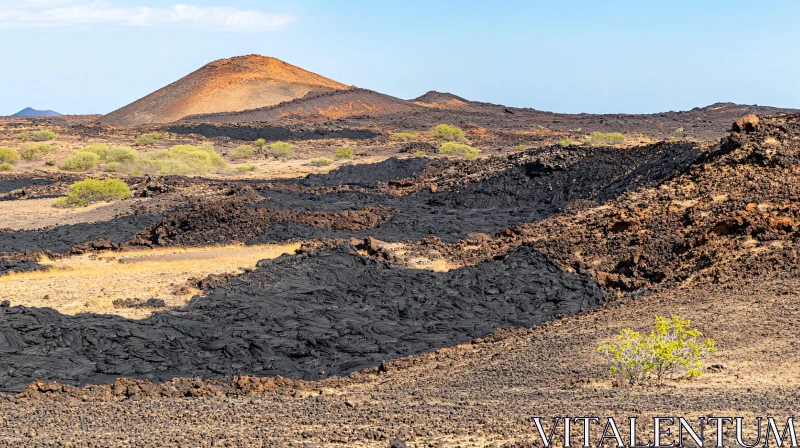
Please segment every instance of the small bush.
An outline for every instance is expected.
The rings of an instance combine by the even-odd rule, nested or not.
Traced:
[[[622,144],[625,140],[625,136],[619,133],[610,133],[592,132],[590,139],[591,144]]]
[[[426,156],[426,155],[425,151],[419,150],[415,152],[412,154],[416,157],[421,158]]]
[[[100,163],[100,158],[95,153],[87,152],[81,152],[79,151],[70,156],[61,164],[60,169],[67,171],[87,171],[95,168]]]
[[[131,148],[127,147],[109,147],[106,153],[106,160],[110,163],[114,162],[124,164],[129,163],[133,163],[139,159],[139,153],[135,150]]]
[[[58,207],[78,207],[85,206],[94,202],[128,198],[131,197],[131,192],[127,184],[121,180],[115,179],[100,180],[94,179],[87,179],[75,183],[71,186],[67,196],[57,199],[54,205]]]
[[[76,152],[82,152],[91,153],[97,155],[100,160],[106,160],[107,157],[108,147],[106,144],[92,144],[86,146]]]
[[[221,156],[214,151],[213,147],[200,147],[189,145],[178,145],[172,147],[168,150],[160,151],[153,153],[142,159],[142,167],[145,169],[154,169],[158,175],[200,175],[227,167],[227,164]]]
[[[157,138],[150,134],[146,134],[141,136],[137,138],[136,143],[141,146],[152,146],[156,144],[158,140]]]
[[[702,332],[690,328],[690,321],[674,315],[671,320],[657,315],[653,329],[649,335],[644,335],[630,329],[624,329],[617,336],[613,342],[604,344],[597,349],[605,355],[610,365],[610,374],[619,377],[630,385],[639,384],[655,376],[656,384],[661,386],[668,375],[671,379],[677,374],[681,374],[688,378],[692,378],[702,375],[702,365],[701,358],[704,354],[717,352],[712,339],[701,340]]]
[[[12,169],[12,165],[9,163],[0,163],[0,171],[11,171]]]
[[[226,152],[228,156],[233,159],[238,159],[246,157],[254,154],[255,150],[251,147],[243,145],[233,149]]]
[[[281,157],[285,158],[292,157],[294,153],[294,145],[285,142],[279,141],[271,144],[270,147],[270,152],[273,156],[277,157]]]
[[[562,147],[568,147],[574,145],[574,141],[570,138],[566,138],[559,141],[559,145]]]
[[[29,138],[28,134],[24,133],[19,133],[15,135],[15,138],[25,141],[29,139]]]
[[[467,140],[463,132],[460,128],[451,126],[445,124],[441,124],[436,126],[434,130],[434,137],[438,140],[463,142]]]
[[[23,159],[28,160],[37,160],[44,155],[49,153],[55,150],[53,146],[43,143],[24,143],[20,148],[18,152]]]
[[[682,133],[684,132],[684,128],[682,127],[680,127],[675,130],[675,133]]]
[[[338,149],[335,154],[335,158],[338,159],[349,159],[353,158],[353,150],[350,146],[345,146],[345,147]]]
[[[33,140],[40,141],[46,141],[55,139],[57,137],[55,133],[51,131],[47,130],[39,130],[41,131],[37,131],[32,134]]]
[[[253,142],[254,146],[258,147],[259,149],[263,149],[266,145],[266,140],[262,138],[259,138]]]
[[[470,160],[474,159],[479,155],[479,151],[467,145],[453,142],[449,142],[443,144],[439,149],[439,154],[457,154],[462,155],[465,159]]]
[[[254,171],[258,168],[256,166],[251,164],[246,164],[248,165],[242,165],[235,168],[236,172],[241,173],[245,173]]]
[[[20,154],[16,149],[10,148],[0,147],[0,163],[6,163],[11,164],[15,163],[19,160]]]
[[[396,139],[404,141],[408,141],[417,139],[418,137],[416,134],[404,132],[399,132],[401,133],[396,133],[393,135]]]
[[[313,166],[318,166],[318,167],[330,165],[332,162],[329,158],[323,157],[319,158],[318,158],[310,160],[309,163]]]
[[[520,144],[518,148],[520,152],[521,151],[525,151],[526,149],[525,145]]]

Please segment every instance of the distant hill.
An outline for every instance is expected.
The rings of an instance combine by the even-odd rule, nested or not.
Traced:
[[[350,89],[348,86],[271,57],[249,55],[214,61],[178,80],[134,102],[100,118],[99,123],[125,126],[176,121],[189,115],[229,113],[272,106],[306,96],[308,93]]]
[[[12,116],[25,117],[53,117],[62,116],[62,114],[51,110],[37,110],[27,107],[26,108],[12,115]]]

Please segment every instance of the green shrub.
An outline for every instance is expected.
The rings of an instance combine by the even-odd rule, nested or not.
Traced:
[[[24,133],[19,133],[15,135],[15,138],[25,141],[29,139],[29,138],[28,134]]]
[[[393,135],[395,139],[406,141],[414,140],[418,138],[419,137],[415,134],[406,132],[399,132],[401,133],[396,133]]]
[[[682,133],[684,132],[684,128],[682,127],[680,127],[675,130],[675,133]]]
[[[597,349],[605,355],[609,363],[611,376],[617,376],[631,385],[641,383],[654,376],[657,385],[661,386],[668,375],[672,379],[677,374],[682,374],[689,378],[700,376],[702,372],[701,358],[704,354],[717,352],[712,339],[703,339],[700,330],[690,329],[690,321],[674,315],[671,320],[657,315],[653,329],[647,336],[630,329],[624,329],[616,337],[614,342],[604,344]]]
[[[227,164],[221,156],[214,151],[213,147],[200,147],[189,145],[176,145],[167,150],[158,151],[143,157],[140,161],[141,168],[145,170],[155,170],[155,174],[162,175],[201,175],[227,167]]]
[[[133,163],[139,159],[139,153],[135,150],[131,148],[127,147],[109,147],[106,153],[106,160],[110,163],[114,162],[124,164],[129,163]]]
[[[137,138],[136,143],[141,146],[152,146],[156,144],[158,140],[157,138],[150,134],[146,134],[141,136]]]
[[[11,164],[15,163],[19,160],[20,154],[16,149],[10,148],[0,147],[0,163],[6,163]]]
[[[440,147],[438,152],[441,154],[457,154],[461,155],[468,160],[472,160],[476,158],[479,153],[479,151],[467,145],[453,142],[447,142]]]
[[[246,164],[248,165],[242,165],[235,168],[236,172],[243,173],[251,172],[256,170],[257,168],[256,166],[251,164]]]
[[[43,143],[26,143],[21,145],[19,151],[18,151],[21,157],[26,160],[37,160],[44,155],[49,153],[55,150],[53,146]]]
[[[436,126],[434,130],[434,136],[437,140],[452,141],[456,141],[463,142],[467,140],[463,132],[460,128],[451,126],[445,124],[441,124]]]
[[[256,151],[251,147],[243,145],[236,148],[227,151],[227,154],[230,158],[235,159],[243,158],[252,155]]]
[[[521,151],[525,151],[526,149],[525,145],[520,144],[518,148],[520,152]]]
[[[60,169],[67,171],[87,171],[95,168],[99,164],[100,160],[96,153],[86,152],[81,152],[79,151],[70,156],[61,164]]]
[[[78,152],[83,152],[90,153],[94,154],[98,156],[99,160],[106,160],[107,157],[108,147],[106,144],[98,143],[100,144],[94,144],[88,145],[77,151]]]
[[[353,150],[350,146],[346,146],[339,149],[335,152],[335,158],[338,159],[349,159],[353,158]]]
[[[266,140],[262,138],[259,138],[253,142],[254,146],[258,147],[259,149],[263,149],[266,145]]]
[[[568,147],[574,145],[574,141],[570,138],[566,138],[559,141],[559,145],[563,147]]]
[[[415,152],[414,151],[413,155],[418,158],[425,157],[426,155],[425,151],[419,150]]]
[[[46,141],[55,139],[57,137],[55,133],[51,131],[47,130],[39,130],[41,131],[37,131],[32,134],[33,139],[37,141]]]
[[[619,144],[624,143],[625,139],[624,135],[617,133],[610,133],[592,132],[590,138],[590,142],[593,144]]]
[[[323,157],[319,158],[318,158],[310,160],[309,163],[313,166],[326,166],[331,164],[332,162],[329,158]]]
[[[94,179],[87,179],[75,183],[71,186],[67,196],[57,199],[54,205],[58,207],[78,207],[85,206],[94,202],[128,198],[131,197],[131,192],[127,184],[121,180],[115,179],[100,180]]]
[[[9,163],[0,163],[0,171],[8,171],[12,170],[12,165]]]
[[[270,152],[273,156],[286,158],[294,156],[294,145],[285,142],[279,141],[271,144],[270,147]]]

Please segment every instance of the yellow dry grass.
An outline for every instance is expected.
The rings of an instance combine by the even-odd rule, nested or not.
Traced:
[[[86,312],[116,314],[131,318],[143,318],[149,316],[153,310],[127,308],[115,309],[112,302],[117,299],[136,298],[143,300],[154,298],[163,299],[168,306],[184,305],[198,291],[193,289],[178,291],[191,278],[202,278],[211,274],[238,273],[244,268],[253,268],[258,260],[275,258],[285,253],[294,253],[301,243],[250,246],[236,245],[191,248],[173,248],[116,252],[76,256],[54,260],[44,258],[39,262],[50,266],[48,271],[14,273],[0,277],[0,296],[9,299],[13,305],[19,304],[40,307],[50,307],[67,314]]]

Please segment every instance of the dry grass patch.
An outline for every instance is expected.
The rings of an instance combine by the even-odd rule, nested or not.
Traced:
[[[88,312],[119,315],[130,318],[144,318],[152,314],[152,309],[114,308],[113,301],[119,299],[141,299],[160,298],[169,306],[184,305],[198,290],[178,291],[191,278],[202,278],[212,274],[239,273],[244,268],[253,268],[259,260],[275,258],[285,253],[292,253],[301,246],[299,242],[291,244],[246,246],[242,245],[215,246],[195,248],[170,248],[82,255],[53,260],[44,257],[39,263],[50,266],[48,271],[13,273],[0,277],[0,297],[8,297],[14,305],[20,305],[53,308],[65,314]]]

